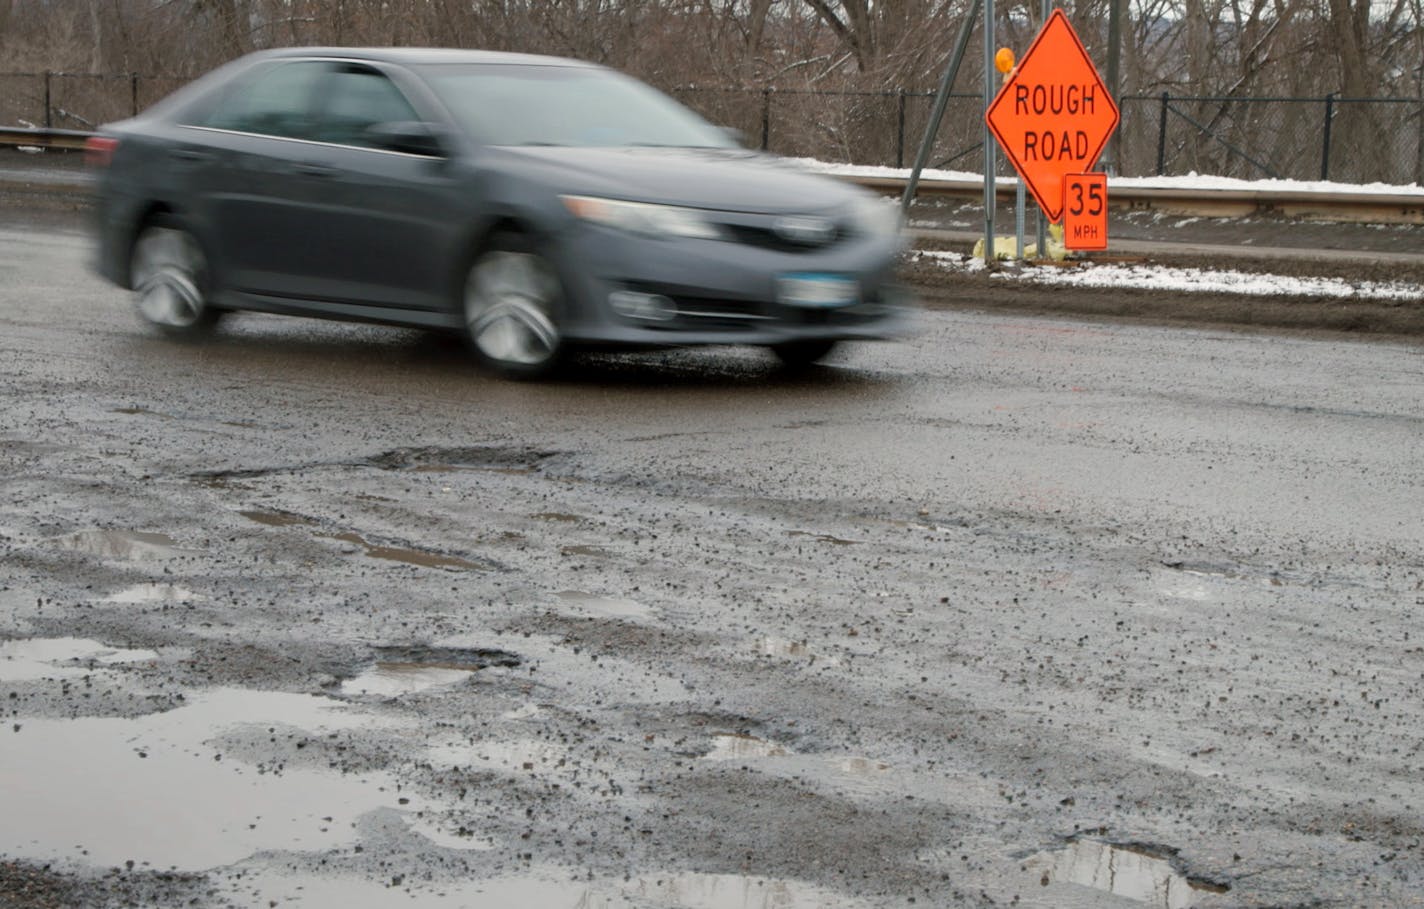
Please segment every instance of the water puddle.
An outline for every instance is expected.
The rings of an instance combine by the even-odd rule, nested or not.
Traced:
[[[604,618],[621,619],[652,619],[657,612],[654,608],[626,598],[602,596],[572,590],[555,593],[562,603],[580,613]]]
[[[129,587],[103,598],[100,603],[119,605],[162,604],[174,604],[195,602],[207,599],[201,595],[177,585],[161,583],[146,583]]]
[[[426,666],[406,663],[380,662],[359,675],[343,682],[339,692],[346,696],[370,696],[391,698],[458,684],[469,679],[473,669],[458,669]]]
[[[712,736],[712,748],[702,759],[712,761],[744,760],[786,756],[793,753],[784,746],[749,735],[741,734],[723,733]]]
[[[156,869],[199,870],[228,865],[265,850],[322,851],[354,844],[358,818],[375,809],[401,810],[395,781],[384,773],[338,774],[297,765],[273,773],[224,755],[210,741],[250,726],[264,738],[273,725],[295,726],[316,733],[370,726],[374,719],[326,697],[215,688],[192,695],[182,708],[138,718],[25,719],[17,731],[0,730],[0,786],[5,793],[5,808],[0,813],[0,854],[38,860],[71,859],[98,867],[122,866],[126,862]],[[424,805],[408,804],[405,810],[423,810]]]
[[[1172,861],[1176,850],[1142,845],[1115,845],[1082,838],[1060,850],[1038,854],[1025,862],[1025,869],[1040,876],[1040,883],[1044,886],[1059,882],[1092,888],[1142,903],[1155,909],[1188,909],[1205,893],[1223,893],[1230,889],[1225,885],[1192,878],[1180,871]]]
[[[179,548],[174,540],[166,534],[149,532],[116,530],[92,529],[53,539],[61,548],[106,559],[136,560],[140,561],[173,558],[178,556],[196,554],[196,551]]]
[[[391,698],[456,685],[468,680],[474,672],[492,666],[511,668],[522,664],[522,657],[504,650],[413,646],[409,647],[383,647],[376,650],[377,660],[371,667],[357,676],[343,682],[339,693],[344,696],[368,696]]]
[[[239,512],[242,517],[265,526],[280,527],[312,525],[316,522],[304,516],[288,512],[278,511],[244,510]]]
[[[861,909],[864,904],[845,895],[810,884],[791,880],[739,875],[686,872],[647,875],[629,880],[570,881],[567,869],[535,868],[528,876],[439,883],[409,883],[341,876],[301,876],[275,871],[248,872],[228,885],[228,893],[245,905],[273,905],[303,907],[341,906],[345,909],[388,909],[393,906],[417,905],[425,909],[466,909],[470,907],[538,907],[542,909],[607,909],[657,906],[672,909],[822,909],[831,905],[843,909]]]
[[[364,549],[367,557],[398,562],[422,567],[452,570],[488,570],[487,566],[481,565],[462,558],[421,550],[372,544],[354,532],[323,536]]]
[[[74,638],[8,640],[0,644],[0,682],[17,682],[80,677],[101,669],[110,668],[123,664],[156,660],[160,656],[153,650],[115,648],[94,640]]]

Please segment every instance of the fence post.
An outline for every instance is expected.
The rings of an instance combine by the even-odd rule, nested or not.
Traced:
[[[772,88],[767,87],[762,90],[762,123],[761,150],[766,151],[769,149],[770,115]]]
[[[135,116],[139,113],[138,92],[139,74],[135,72],[130,74],[131,111],[131,115]]]
[[[1331,143],[1331,128],[1333,117],[1334,102],[1336,93],[1329,93],[1325,99],[1325,106],[1323,132],[1323,142],[1321,162],[1321,181],[1328,181]]]
[[[902,87],[898,90],[897,109],[897,122],[896,169],[903,168],[904,164],[904,153],[906,122],[906,92]]]
[[[50,71],[45,71],[43,75],[43,91],[44,113],[43,117],[44,127],[48,129],[52,128],[52,116],[51,112],[52,104],[51,90],[52,74]]]
[[[1166,134],[1169,102],[1169,93],[1164,91],[1161,96],[1161,102],[1159,120],[1159,131],[1157,153],[1157,162],[1156,175],[1160,176],[1164,175],[1165,167]]]

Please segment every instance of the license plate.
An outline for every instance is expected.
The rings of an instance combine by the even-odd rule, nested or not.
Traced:
[[[793,273],[781,276],[778,281],[778,300],[781,304],[791,306],[825,308],[851,305],[859,301],[859,290],[857,282],[852,278],[840,275],[815,273]]]

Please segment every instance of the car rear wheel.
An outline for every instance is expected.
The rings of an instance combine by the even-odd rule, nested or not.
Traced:
[[[196,336],[211,328],[221,316],[221,311],[212,306],[209,298],[211,283],[207,259],[195,237],[175,219],[165,216],[148,221],[135,240],[131,262],[132,283],[141,317],[167,334],[180,337]]]
[[[521,234],[504,234],[495,238],[476,258],[469,271],[464,289],[463,312],[468,339],[480,362],[497,373],[514,378],[536,378],[547,374],[556,366],[564,350],[557,317],[565,297],[556,270],[531,239]]]
[[[808,340],[791,342],[774,345],[770,348],[785,366],[793,368],[810,366],[828,356],[837,346],[836,340]]]

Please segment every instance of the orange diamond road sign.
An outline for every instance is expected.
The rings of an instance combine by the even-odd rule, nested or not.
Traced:
[[[1090,172],[1119,121],[1119,111],[1072,26],[1059,8],[1054,10],[1017,67],[984,114],[988,127],[1050,221],[1059,222],[1064,209],[1064,178],[1069,174]]]

